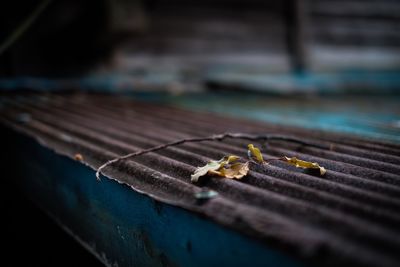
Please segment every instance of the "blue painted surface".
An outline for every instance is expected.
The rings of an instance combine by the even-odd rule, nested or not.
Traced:
[[[306,94],[314,93],[331,95],[347,93],[351,92],[380,94],[385,93],[399,93],[400,85],[400,71],[395,69],[383,71],[371,70],[353,69],[337,70],[333,72],[305,72],[297,74],[285,73],[246,72],[242,70],[238,71],[226,71],[226,69],[216,70],[214,69],[207,74],[207,80],[211,82],[244,88],[260,92],[284,95],[292,92]]]
[[[70,78],[66,79],[60,78],[55,78],[51,79],[42,77],[37,77],[23,76],[15,78],[0,78],[0,91],[13,91],[23,89],[28,89],[38,91],[58,91],[76,89],[83,91],[108,93],[129,92],[133,91],[137,92],[142,91],[144,87],[146,92],[150,88],[156,88],[158,92],[165,90],[165,87],[176,82],[181,77],[176,73],[171,73],[167,72],[163,73],[155,73],[149,72],[144,74],[138,75],[118,73],[99,74],[95,74],[82,77]],[[149,90],[154,92],[156,90]]]
[[[41,91],[51,91],[77,89],[98,92],[137,92],[157,88],[158,91],[162,91],[171,86],[178,84],[187,89],[190,83],[214,82],[225,85],[245,88],[249,90],[271,94],[287,95],[293,92],[304,94],[316,93],[321,94],[337,95],[355,92],[362,94],[368,93],[379,94],[400,94],[400,69],[382,70],[350,69],[345,69],[328,72],[303,72],[299,74],[293,74],[289,72],[273,73],[261,69],[249,70],[242,68],[236,69],[232,66],[228,67],[213,67],[197,72],[197,78],[191,80],[185,76],[184,72],[173,69],[158,70],[154,69],[140,70],[126,70],[122,72],[95,73],[86,76],[66,79],[60,78],[49,79],[44,77],[23,76],[14,78],[0,78],[0,90],[9,91],[25,88]]]
[[[120,266],[262,266],[303,266],[299,262],[270,248],[263,244],[198,216],[181,208],[157,202],[146,196],[133,191],[130,187],[105,178],[100,182],[96,181],[93,170],[77,162],[48,150],[29,138],[11,133],[7,130],[2,130],[3,134],[9,132],[6,141],[13,145],[15,154],[11,162],[18,162],[19,183],[29,196],[82,240],[94,249],[97,255],[110,264],[116,263]]]

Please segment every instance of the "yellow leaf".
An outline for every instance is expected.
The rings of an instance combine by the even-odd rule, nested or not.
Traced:
[[[240,158],[238,156],[230,155],[231,156],[226,156],[221,159],[218,161],[212,161],[208,162],[205,166],[199,167],[195,170],[195,171],[191,176],[191,182],[197,182],[199,178],[199,177],[203,176],[207,174],[221,175],[219,172],[220,168],[221,169],[226,165],[236,161]]]
[[[263,157],[259,149],[252,144],[248,144],[248,156],[252,158],[259,163],[263,163],[264,162]]]
[[[234,155],[230,155],[230,157],[229,155],[226,161],[227,163],[231,163],[238,160],[239,158],[239,157]]]
[[[298,159],[295,157],[290,158],[285,156],[284,159],[286,162],[299,168],[308,169],[308,168],[315,169],[319,169],[320,173],[320,175],[324,175],[326,173],[326,169],[315,162],[311,162],[305,161]]]

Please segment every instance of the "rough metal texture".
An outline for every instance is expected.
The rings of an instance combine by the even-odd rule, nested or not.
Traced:
[[[242,140],[228,140],[221,142],[190,143],[168,148],[115,164],[105,169],[107,177],[129,185],[134,189],[161,201],[185,208],[243,233],[262,240],[269,245],[318,265],[338,266],[353,264],[359,266],[399,266],[400,260],[400,145],[361,139],[322,132],[280,127],[202,113],[195,113],[176,108],[137,102],[129,99],[101,95],[66,94],[44,96],[32,95],[3,97],[3,107],[0,111],[2,122],[37,139],[44,145],[62,154],[72,157],[79,152],[83,157],[83,162],[94,168],[119,155],[183,138],[215,134],[224,132],[269,133],[279,133],[289,135],[329,147],[325,150],[283,141],[270,142],[265,150],[267,157],[286,155],[317,162],[328,170],[324,177],[277,162],[265,168],[253,168],[242,181],[216,178],[203,179],[202,184],[191,184],[190,175],[196,168],[211,159],[218,159],[227,154],[245,155],[247,142]],[[219,192],[217,197],[200,202],[194,197],[203,187]]]

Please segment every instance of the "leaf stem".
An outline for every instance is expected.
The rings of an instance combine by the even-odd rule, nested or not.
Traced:
[[[283,161],[285,160],[281,157],[277,158],[272,158],[266,159],[264,160],[267,164],[268,163],[275,161]]]

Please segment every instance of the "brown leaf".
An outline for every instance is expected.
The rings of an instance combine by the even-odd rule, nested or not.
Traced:
[[[228,165],[238,160],[239,158],[240,157],[233,155],[229,155],[231,156],[226,156],[221,159],[218,161],[212,161],[208,162],[205,166],[199,167],[195,170],[195,171],[191,176],[191,182],[197,182],[199,178],[200,177],[206,175],[206,174],[217,175],[221,176],[219,170],[223,169],[225,165]]]
[[[238,163],[232,164],[229,168],[223,169],[221,171],[223,177],[233,179],[240,179],[245,176],[246,176],[249,170],[249,162],[245,162],[247,163]]]
[[[285,156],[283,159],[288,163],[295,166],[299,168],[308,169],[319,169],[320,173],[321,176],[325,174],[326,173],[326,169],[315,162],[310,162],[301,160],[295,157],[290,158]]]

